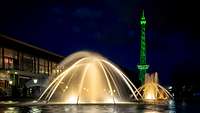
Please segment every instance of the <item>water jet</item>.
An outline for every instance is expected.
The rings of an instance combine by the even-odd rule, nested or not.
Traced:
[[[156,72],[152,74],[146,74],[145,77],[145,81],[143,86],[142,84],[142,86],[138,88],[138,91],[141,93],[138,93],[139,96],[141,94],[143,98],[142,100],[148,102],[167,102],[167,100],[172,100],[173,98],[173,97],[164,87],[159,84],[158,79],[158,73]],[[137,95],[137,91],[136,93]]]
[[[139,99],[137,98],[142,96],[140,94],[135,86],[123,72],[113,63],[104,57],[99,54],[94,52],[85,51],[81,51],[73,54],[69,56],[61,62],[58,66],[58,70],[62,69],[59,75],[53,77],[50,83],[39,98],[38,101],[43,100],[47,102],[59,102],[69,104],[110,104],[129,103]],[[137,95],[134,93],[137,92]]]

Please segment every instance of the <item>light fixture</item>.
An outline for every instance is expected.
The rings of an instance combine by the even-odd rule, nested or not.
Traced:
[[[171,90],[172,88],[172,86],[169,86],[168,89]]]
[[[11,80],[9,80],[9,84],[12,85],[13,83],[13,81]]]
[[[37,84],[38,80],[37,79],[33,79],[33,83],[36,84]]]

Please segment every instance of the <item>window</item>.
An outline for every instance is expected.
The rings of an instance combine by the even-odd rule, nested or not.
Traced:
[[[5,69],[13,69],[14,67],[13,63],[13,59],[8,57],[5,57],[4,60],[5,65]]]
[[[7,57],[15,59],[17,59],[17,51],[15,51],[11,49],[4,48],[4,56]]]
[[[52,62],[52,73],[53,75],[57,75],[57,64],[54,62]]]
[[[2,60],[3,62],[2,58],[3,60],[2,53],[2,48],[0,48],[0,68],[2,68],[3,64],[3,63]]]
[[[49,61],[49,74],[52,74],[52,63],[53,62]]]
[[[44,60],[44,73],[47,74],[48,74],[48,61],[46,60]]]
[[[38,74],[38,58],[35,58],[33,65],[34,64],[33,68],[34,66],[35,70],[34,68],[36,74],[37,72]]]
[[[23,70],[27,72],[33,72],[34,70],[33,64],[34,62],[34,57],[32,57],[32,56],[28,54],[24,54],[23,57],[23,61],[22,62],[23,66]]]
[[[45,70],[44,68],[45,60],[40,58],[39,61],[39,72],[40,74],[44,74]]]
[[[17,51],[15,51],[11,49],[4,48],[4,57],[5,69],[17,69],[19,66],[19,61],[17,55]]]
[[[33,71],[34,73],[38,73],[38,58],[34,57],[36,58],[33,58]]]

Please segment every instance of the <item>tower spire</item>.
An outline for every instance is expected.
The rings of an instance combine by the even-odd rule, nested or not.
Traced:
[[[142,85],[144,82],[145,75],[149,67],[149,65],[147,65],[146,60],[146,40],[145,33],[146,21],[144,13],[144,9],[142,12],[142,14],[140,18],[141,35],[140,38],[140,60],[139,65],[137,65],[139,72],[139,79],[141,82]]]
[[[144,14],[144,10],[142,10],[142,18],[145,18]]]

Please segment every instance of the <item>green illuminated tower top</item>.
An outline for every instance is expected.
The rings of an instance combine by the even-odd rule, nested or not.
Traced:
[[[139,72],[139,79],[141,82],[142,85],[144,82],[145,75],[149,67],[150,66],[146,64],[146,45],[145,32],[146,20],[144,14],[144,9],[142,12],[142,15],[140,19],[141,32],[141,36],[140,49],[140,61],[139,65],[137,65]]]

